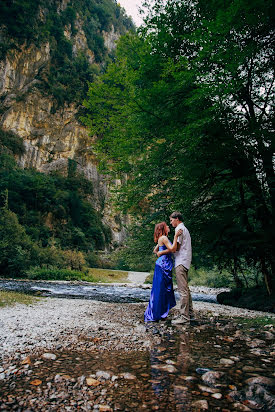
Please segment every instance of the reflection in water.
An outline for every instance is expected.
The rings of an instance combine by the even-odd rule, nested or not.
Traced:
[[[182,376],[188,375],[188,372],[190,364],[190,355],[191,357],[190,348],[190,331],[184,331],[179,336],[178,344],[177,367],[179,375]],[[174,388],[174,397],[175,401],[180,407],[180,411],[185,411],[189,410],[188,406],[190,403],[190,394],[188,389],[185,385],[175,383]]]
[[[171,334],[165,334],[164,338],[150,351],[151,375],[152,388],[160,403],[161,402],[166,399],[173,399],[172,403],[177,405],[177,410],[184,411],[188,411],[190,403],[190,395],[187,387],[181,384],[180,377],[187,375],[190,363],[190,332],[188,330],[180,332],[176,340]]]

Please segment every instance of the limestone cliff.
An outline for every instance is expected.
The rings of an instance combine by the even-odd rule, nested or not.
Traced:
[[[58,90],[55,97],[46,86],[53,67],[57,70],[53,56],[56,51],[56,40],[53,35],[45,41],[36,42],[24,41],[20,44],[15,40],[16,46],[9,49],[0,64],[0,100],[1,104],[0,125],[4,130],[12,131],[24,139],[25,153],[17,160],[22,167],[33,167],[40,171],[48,173],[54,170],[67,172],[68,159],[74,159],[80,169],[93,184],[94,190],[93,197],[95,207],[102,213],[104,222],[112,229],[113,241],[120,243],[125,236],[119,219],[115,218],[109,207],[108,197],[109,190],[103,176],[99,175],[96,165],[96,159],[91,150],[91,139],[87,130],[78,119],[79,110],[81,106],[80,99],[66,99],[66,92],[70,87],[62,78],[61,85],[65,91],[63,101],[58,101]],[[96,58],[95,52],[91,47],[91,40],[87,35],[87,23],[80,14],[76,13],[73,22],[64,24],[61,40],[66,39],[71,48],[71,59],[81,55],[92,65],[100,70],[104,62]],[[120,34],[111,23],[108,31],[102,30],[96,35],[103,39],[106,59],[111,53]],[[67,7],[73,7],[74,3],[67,0],[55,1],[56,15],[66,12]],[[43,24],[50,11],[46,8],[40,7],[38,16]],[[10,40],[10,35],[3,31],[3,37]],[[58,69],[62,76],[62,64]]]

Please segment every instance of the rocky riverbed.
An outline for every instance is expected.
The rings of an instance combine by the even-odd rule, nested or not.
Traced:
[[[77,299],[44,298],[30,306],[19,305],[0,309],[0,388],[1,410],[32,411],[109,411],[156,410],[167,411],[218,410],[222,411],[249,410],[275,411],[275,386],[274,363],[275,354],[274,327],[275,316],[263,313],[202,302],[193,302],[198,323],[186,329],[171,324],[171,318],[177,314],[177,308],[172,310],[167,321],[146,325],[142,322],[146,303],[111,303]],[[249,326],[245,326],[241,318],[250,319]],[[257,319],[261,316],[265,318],[260,328]]]

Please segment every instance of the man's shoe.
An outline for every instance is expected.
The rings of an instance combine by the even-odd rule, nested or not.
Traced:
[[[186,326],[189,325],[190,322],[189,321],[184,319],[180,317],[176,319],[173,319],[171,322],[171,324],[176,325],[182,325]]]

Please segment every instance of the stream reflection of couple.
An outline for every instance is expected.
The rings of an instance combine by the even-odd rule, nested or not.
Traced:
[[[175,262],[175,268],[178,290],[180,297],[180,316],[176,319],[172,320],[172,324],[181,324],[188,325],[193,315],[193,310],[192,301],[188,284],[188,271],[190,267],[192,257],[191,238],[188,229],[184,226],[182,214],[178,212],[173,212],[170,216],[170,223],[175,229],[175,235],[172,244],[167,237],[170,230],[169,226],[164,222],[156,224],[154,234],[154,240],[157,244],[154,250],[158,257],[155,266],[152,289],[149,303],[145,312],[144,317],[145,322],[156,322],[160,320],[164,320],[168,315],[170,309],[176,306],[172,280],[172,270]]]

